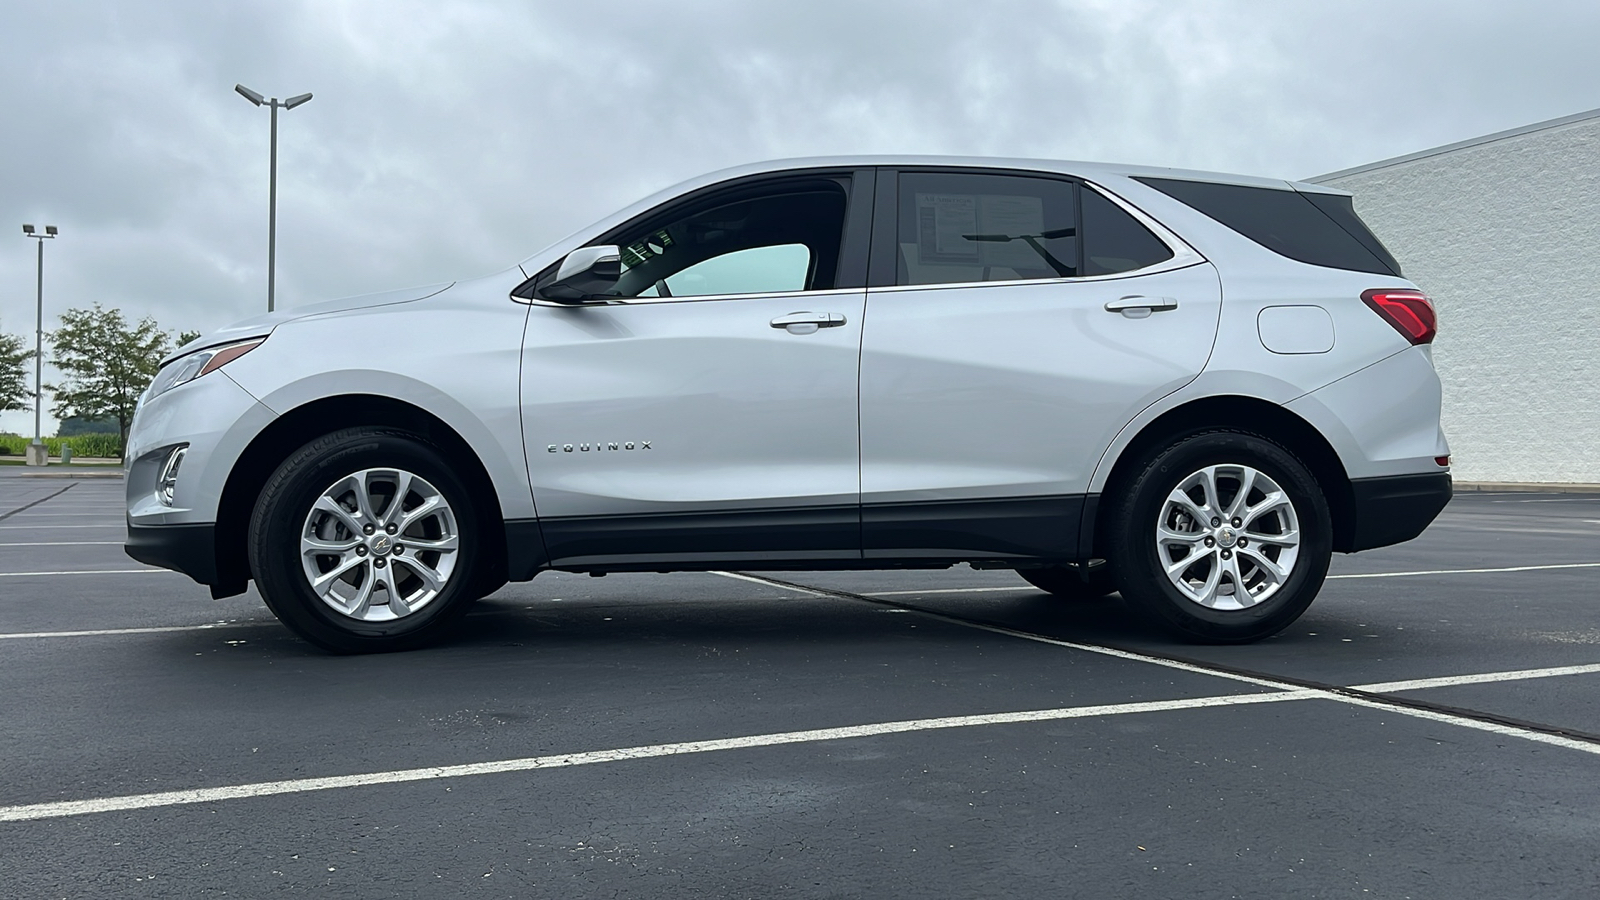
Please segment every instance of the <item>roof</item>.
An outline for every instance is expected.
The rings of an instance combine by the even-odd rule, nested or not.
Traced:
[[[1364,173],[1516,137],[1593,119],[1600,119],[1600,109],[1593,109],[1588,111],[1577,113],[1416,152],[1308,178],[1309,182],[1320,182]]]

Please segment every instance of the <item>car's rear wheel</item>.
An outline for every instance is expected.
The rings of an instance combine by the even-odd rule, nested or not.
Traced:
[[[471,496],[435,448],[413,435],[388,429],[355,427],[330,434],[306,445],[285,461],[265,484],[250,522],[249,547],[252,572],[267,604],[285,625],[309,642],[336,653],[373,652],[412,649],[436,640],[476,600],[481,528]]]
[[[1118,590],[1110,566],[1105,560],[1094,560],[1087,564],[1018,569],[1017,574],[1030,584],[1059,598],[1077,601],[1095,600],[1106,596]]]
[[[1301,615],[1320,591],[1331,557],[1331,517],[1323,491],[1309,469],[1284,447],[1254,434],[1220,430],[1187,437],[1157,452],[1117,501],[1112,512],[1110,549],[1124,599],[1187,638],[1217,642],[1251,642],[1281,631]]]

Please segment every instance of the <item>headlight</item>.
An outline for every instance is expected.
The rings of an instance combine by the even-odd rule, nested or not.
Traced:
[[[191,353],[177,359],[160,370],[142,397],[141,402],[147,402],[171,389],[186,383],[217,369],[248,352],[263,343],[266,338],[262,337],[209,348]]]

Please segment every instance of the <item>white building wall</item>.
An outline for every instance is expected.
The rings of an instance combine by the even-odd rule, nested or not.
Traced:
[[[1441,318],[1434,357],[1444,385],[1443,425],[1452,447],[1454,476],[1462,481],[1600,482],[1600,117],[1411,157],[1313,180],[1354,193],[1356,210],[1400,261],[1405,275],[1433,298]]]

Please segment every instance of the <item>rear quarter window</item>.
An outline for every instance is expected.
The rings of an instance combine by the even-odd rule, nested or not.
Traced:
[[[1173,253],[1164,243],[1130,215],[1093,189],[1085,188],[1080,191],[1084,261],[1084,274],[1090,276],[1114,274],[1141,269],[1172,259]]]
[[[1165,193],[1274,252],[1291,259],[1320,266],[1385,275],[1400,276],[1400,266],[1355,213],[1349,198],[1335,195],[1308,195],[1291,190],[1173,179],[1135,177],[1137,181]]]

